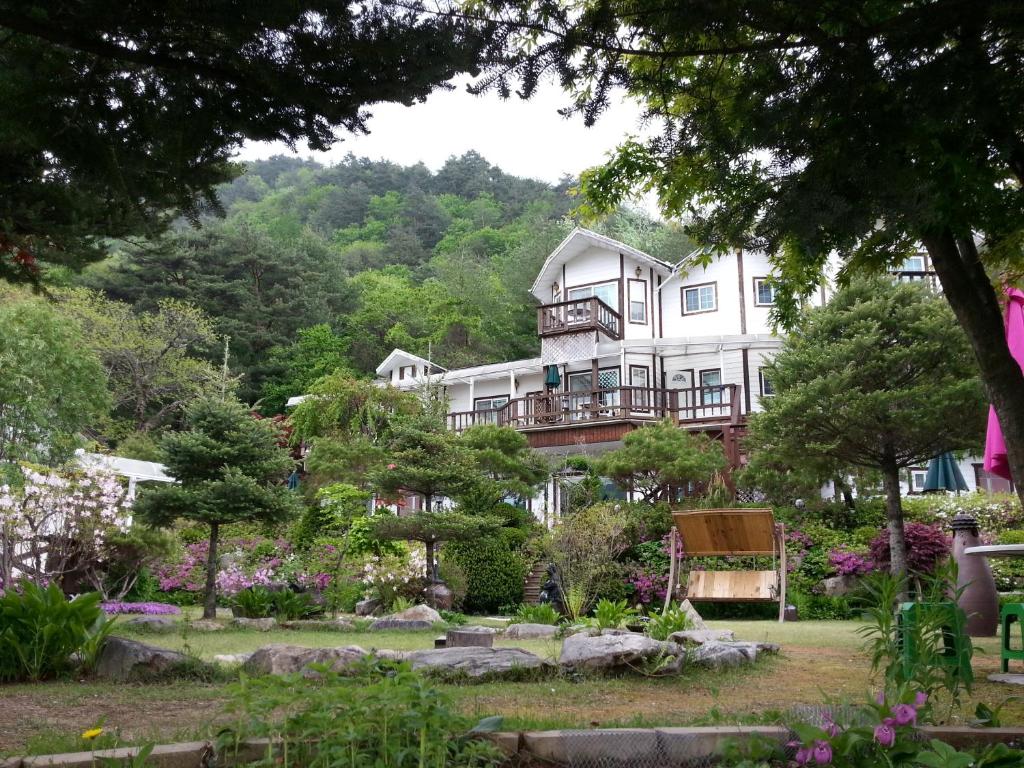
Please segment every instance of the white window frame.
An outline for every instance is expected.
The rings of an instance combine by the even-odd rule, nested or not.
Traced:
[[[901,272],[920,272],[922,273],[927,271],[926,257],[922,254],[918,254],[913,256],[907,257],[897,270]],[[911,261],[920,263],[920,267],[910,267]]]
[[[681,287],[681,305],[682,315],[686,316],[691,315],[717,311],[718,307],[717,298],[717,282],[710,282]],[[697,297],[697,309],[692,310],[688,309],[687,300],[687,294],[690,292],[695,292]],[[706,289],[710,289],[711,301],[711,306],[706,308],[703,305],[704,298]]]
[[[628,320],[630,324],[644,325],[648,325],[648,300],[647,281],[640,279],[631,278],[627,280],[627,298]],[[641,316],[638,318],[634,317],[634,305],[638,305],[641,310]],[[634,297],[634,287],[639,291],[639,298]]]
[[[756,277],[753,279],[754,291],[754,306],[763,307],[774,306],[776,295],[776,287],[771,283],[767,277]],[[771,299],[769,302],[761,302],[760,293],[762,286],[766,288],[770,291]]]
[[[927,468],[909,468],[909,493],[923,493],[927,477]]]
[[[761,397],[771,397],[775,395],[774,386],[764,374],[764,370],[760,368],[758,369],[759,383],[759,392]],[[766,391],[766,383],[773,391]]]
[[[475,398],[473,406],[473,411],[480,411],[493,410],[502,407],[508,403],[511,398],[507,395],[495,395]],[[494,401],[501,401],[495,405]],[[482,403],[489,403],[484,407]]]
[[[596,296],[616,312],[620,311],[618,306],[619,280],[610,280],[582,286],[567,288],[566,293],[565,300],[570,301],[576,301],[594,297],[597,289],[611,286],[613,289],[609,300]]]
[[[715,369],[706,369],[699,371],[699,377],[700,387],[711,386],[718,387],[723,386],[722,371],[719,367]],[[722,405],[722,391],[710,392],[700,389],[701,406]],[[716,374],[718,378],[717,382],[709,384],[705,382],[705,374]]]

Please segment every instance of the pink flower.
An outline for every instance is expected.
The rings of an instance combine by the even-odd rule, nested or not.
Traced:
[[[884,691],[879,691],[876,696],[876,702],[879,706],[884,705],[885,701],[885,695]]]
[[[896,739],[896,733],[892,725],[892,721],[888,718],[874,729],[874,738],[877,743],[884,748],[892,747]]]
[[[812,751],[812,755],[815,763],[819,765],[826,765],[831,763],[833,755],[831,745],[826,741],[820,740],[815,743]]]
[[[914,706],[918,708],[922,707],[927,703],[928,699],[928,695],[923,691],[919,691],[915,696],[914,702]]]
[[[391,470],[395,469],[397,465],[393,463],[391,463],[387,465],[387,469],[390,470]]]
[[[827,733],[830,738],[834,738],[839,735],[840,729],[838,725],[834,722],[830,720],[826,720],[823,730]]]
[[[913,706],[906,704],[899,704],[892,707],[891,712],[895,721],[896,725],[903,726],[914,724],[916,721],[917,711]]]
[[[796,753],[794,757],[796,764],[801,766],[805,765],[810,761],[811,755],[811,749],[808,747],[801,747]]]

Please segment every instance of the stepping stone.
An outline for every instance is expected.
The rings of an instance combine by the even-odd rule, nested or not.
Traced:
[[[999,683],[1022,686],[1024,686],[1024,674],[1014,673],[995,673],[987,676],[987,679],[992,682]]]
[[[513,624],[507,627],[504,631],[504,637],[510,639],[548,639],[556,637],[558,630],[557,626],[552,625],[529,623]]]
[[[525,670],[543,669],[554,665],[523,649],[513,648],[487,648],[476,646],[414,651],[407,656],[414,670],[418,670],[463,675],[474,678],[513,676]]]

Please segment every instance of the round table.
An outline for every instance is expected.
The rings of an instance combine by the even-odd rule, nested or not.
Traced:
[[[964,554],[969,555],[982,555],[990,558],[995,557],[1005,557],[1007,558],[1020,557],[1024,558],[1024,544],[1008,544],[1004,545],[992,545],[969,547],[963,550]]]
[[[1005,545],[990,545],[964,548],[964,555],[980,555],[990,558],[1024,558],[1024,544],[1009,544]],[[1016,685],[1024,685],[1024,674],[1001,673],[988,675],[988,679],[993,682],[1004,683]]]

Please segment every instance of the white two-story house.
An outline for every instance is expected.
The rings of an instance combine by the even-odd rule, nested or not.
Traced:
[[[626,433],[652,420],[669,418],[685,429],[707,432],[722,439],[732,465],[742,464],[739,442],[749,413],[760,409],[761,400],[772,395],[771,385],[761,368],[782,342],[772,331],[769,317],[774,298],[765,254],[740,250],[700,267],[692,258],[669,263],[595,232],[577,227],[547,258],[532,286],[541,345],[540,357],[445,371],[422,357],[395,349],[377,369],[378,379],[401,389],[420,387],[425,379],[443,385],[449,402],[449,425],[457,431],[482,422],[509,425],[524,433],[533,447],[546,452],[595,453],[617,446]],[[815,304],[828,299],[828,288],[814,297]]]

